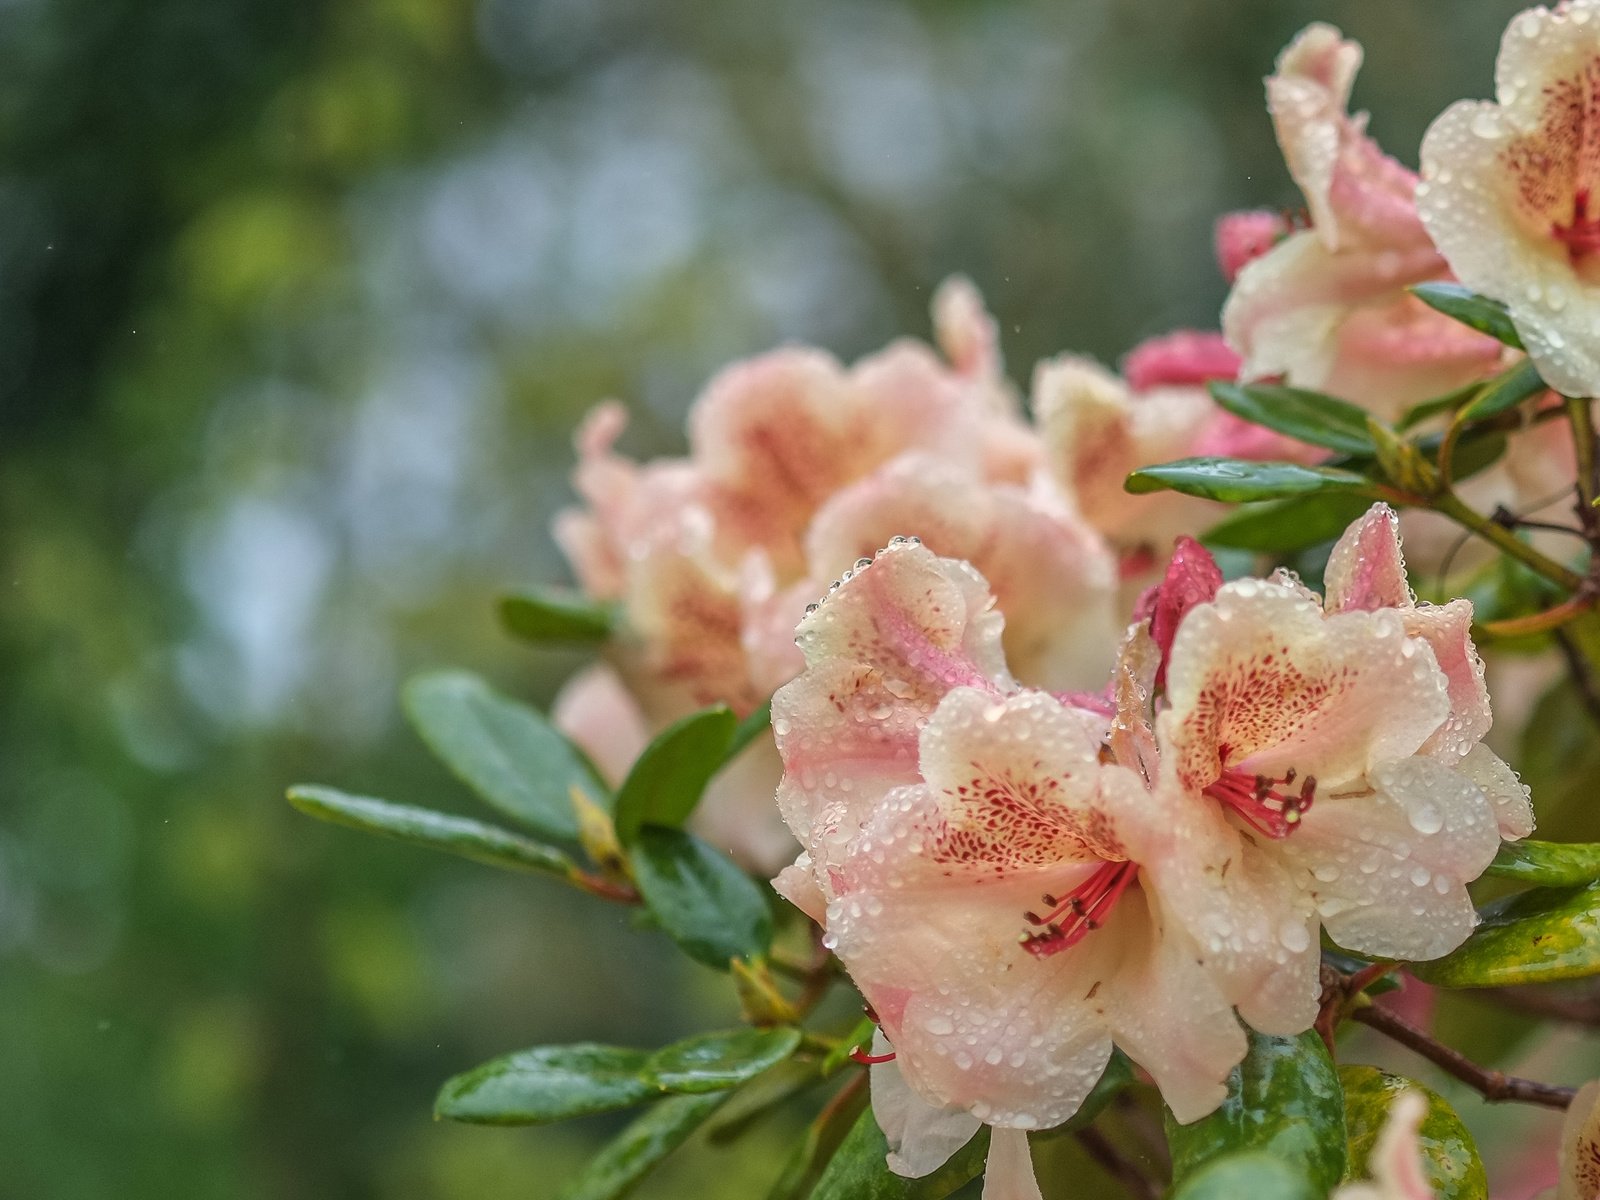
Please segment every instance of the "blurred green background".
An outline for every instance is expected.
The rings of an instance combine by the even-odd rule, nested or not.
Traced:
[[[1515,4],[1410,0],[929,0],[674,0],[0,0],[0,501],[5,507],[0,647],[0,1197],[545,1198],[610,1126],[499,1132],[434,1124],[429,1101],[441,1078],[504,1049],[575,1038],[653,1043],[729,1017],[723,983],[593,901],[307,821],[282,803],[284,786],[307,778],[409,802],[466,808],[461,791],[399,726],[394,687],[413,668],[463,664],[542,701],[577,661],[518,648],[496,632],[489,603],[500,585],[564,577],[546,525],[567,493],[568,431],[589,404],[615,394],[637,414],[625,444],[638,453],[679,449],[683,410],[716,364],[792,338],[854,356],[901,332],[925,334],[929,290],[954,269],[974,277],[1002,320],[1012,374],[1069,347],[1113,360],[1139,338],[1180,325],[1212,326],[1224,289],[1210,259],[1210,221],[1231,206],[1296,204],[1263,109],[1260,79],[1291,34],[1320,16],[1367,43],[1357,98],[1386,147],[1409,162],[1428,119],[1454,97],[1487,93],[1497,35]],[[750,1197],[777,1169],[770,1141],[731,1155],[695,1150],[643,1194]]]

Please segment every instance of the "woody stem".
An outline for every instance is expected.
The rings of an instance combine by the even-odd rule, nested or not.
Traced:
[[[1514,1101],[1561,1109],[1567,1108],[1575,1094],[1575,1089],[1507,1075],[1481,1066],[1390,1011],[1375,1005],[1357,1008],[1350,1017],[1375,1029],[1417,1053],[1449,1074],[1475,1089],[1489,1101]]]

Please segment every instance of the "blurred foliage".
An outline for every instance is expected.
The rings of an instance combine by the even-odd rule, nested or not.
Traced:
[[[449,663],[485,670],[511,691],[542,700],[578,658],[524,650],[494,631],[495,588],[561,576],[545,523],[566,496],[567,431],[589,403],[615,393],[636,411],[635,450],[676,448],[686,403],[716,364],[784,339],[810,339],[852,356],[902,332],[924,332],[929,290],[949,270],[970,272],[1001,316],[1014,371],[1065,348],[1113,359],[1142,335],[1213,322],[1224,288],[1210,260],[1209,222],[1225,208],[1292,198],[1263,110],[1258,80],[1299,25],[1325,17],[1368,45],[1358,96],[1382,142],[1408,160],[1429,118],[1453,97],[1483,92],[1507,4],[1376,0],[829,1],[379,0],[284,5],[255,0],[11,0],[0,5],[0,477],[7,582],[0,595],[0,1112],[0,1191],[27,1197],[547,1197],[620,1122],[514,1133],[434,1125],[428,1109],[437,1081],[508,1047],[583,1038],[650,1045],[732,1018],[717,979],[578,895],[306,822],[281,803],[283,785],[310,775],[403,801],[463,808],[462,791],[398,726],[394,684],[412,668]],[[647,1194],[746,1197],[766,1186],[775,1156],[695,1146],[648,1186]],[[1578,814],[1562,810],[1561,836],[1595,836]]]

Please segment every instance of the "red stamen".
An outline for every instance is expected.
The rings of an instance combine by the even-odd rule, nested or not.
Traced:
[[[850,1052],[849,1056],[853,1061],[865,1065],[873,1065],[893,1061],[896,1057],[896,1053],[892,1050],[884,1054],[878,1055],[867,1053],[863,1047],[857,1047]]]
[[[1296,773],[1292,768],[1280,779],[1250,775],[1237,769],[1225,770],[1219,778],[1204,789],[1204,794],[1218,801],[1235,813],[1252,828],[1267,837],[1280,840],[1291,834],[1313,802],[1316,785],[1315,777],[1304,778],[1297,794],[1283,791],[1295,782]]]
[[[1043,917],[1029,911],[1023,915],[1028,924],[1045,927],[1041,932],[1026,932],[1022,939],[1023,948],[1037,957],[1045,957],[1069,948],[1103,925],[1113,906],[1138,875],[1138,864],[1126,860],[1104,863],[1070,893],[1060,900],[1048,895],[1042,898],[1051,910]]]
[[[1554,222],[1551,229],[1552,236],[1567,247],[1569,259],[1575,266],[1590,255],[1600,251],[1600,218],[1592,217],[1588,213],[1590,194],[1588,188],[1579,188],[1574,197],[1572,222],[1566,225]]]

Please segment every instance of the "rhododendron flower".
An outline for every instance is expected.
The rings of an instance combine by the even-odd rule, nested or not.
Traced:
[[[1420,1092],[1406,1091],[1396,1096],[1368,1160],[1371,1182],[1344,1185],[1336,1189],[1331,1200],[1434,1200],[1435,1194],[1424,1171],[1420,1130],[1427,1111],[1427,1102]]]
[[[1192,851],[1209,862],[1228,863],[1227,886],[1239,899],[1227,912],[1189,904],[1198,937],[1218,966],[1276,934],[1300,983],[1261,1005],[1240,1003],[1241,1016],[1257,1026],[1308,1024],[1315,1013],[1318,924],[1342,946],[1370,955],[1415,960],[1442,956],[1465,939],[1477,919],[1465,886],[1491,862],[1501,842],[1500,824],[1524,830],[1526,794],[1508,769],[1477,743],[1489,721],[1480,665],[1465,632],[1471,607],[1432,609],[1411,602],[1390,515],[1380,508],[1345,534],[1331,562],[1329,607],[1289,577],[1228,583],[1197,604],[1195,594],[1218,577],[1199,563],[1204,551],[1193,545],[1155,597],[1150,627],[1165,668],[1165,687],[1153,705],[1160,794],[1209,816],[1204,833],[1190,834]],[[1178,589],[1182,612],[1162,636],[1165,592]],[[1246,956],[1240,970],[1258,970],[1256,957]],[[1143,711],[1122,716],[1125,724],[1143,719]]]
[[[1451,106],[1429,127],[1422,146],[1423,185],[1417,196],[1422,219],[1453,270],[1465,285],[1505,303],[1530,357],[1551,386],[1567,394],[1590,397],[1600,391],[1600,154],[1592,133],[1600,112],[1600,7],[1594,0],[1572,0],[1554,10],[1535,7],[1516,16],[1505,31],[1496,64],[1496,102],[1461,101]]]
[[[969,559],[991,575],[1012,618],[1006,640],[1017,671],[1030,682],[1062,690],[1100,687],[1114,654],[1115,569],[1108,549],[1042,474],[1040,447],[1001,373],[996,331],[970,283],[948,283],[935,297],[935,320],[949,363],[921,344],[903,340],[847,369],[821,351],[791,347],[727,367],[689,411],[689,456],[638,464],[613,450],[625,420],[618,405],[601,406],[580,431],[576,486],[586,506],[560,515],[555,532],[588,594],[617,604],[620,621],[606,654],[638,710],[620,704],[608,735],[592,678],[586,703],[558,706],[584,718],[568,730],[597,757],[617,758],[612,742],[635,741],[639,718],[653,731],[697,708],[721,701],[747,715],[801,667],[792,634],[808,600],[854,561],[905,528],[918,530],[938,550]],[[771,745],[763,739],[717,778],[697,814],[701,830],[755,865],[772,866],[787,843],[769,801],[779,773]]]
[[[1312,24],[1285,49],[1267,83],[1269,105],[1288,168],[1306,200],[1311,228],[1288,232],[1272,248],[1241,267],[1223,313],[1223,332],[1244,358],[1243,377],[1253,379],[1281,375],[1292,385],[1330,392],[1392,417],[1404,406],[1486,375],[1500,361],[1500,344],[1430,309],[1404,291],[1412,283],[1448,278],[1449,270],[1419,219],[1415,203],[1416,175],[1384,154],[1365,133],[1366,117],[1348,114],[1349,93],[1362,58],[1361,47],[1327,24]],[[1253,244],[1242,224],[1218,239],[1232,261],[1242,257]],[[1257,214],[1251,214],[1256,245],[1267,230]]]
[[[1002,1131],[1055,1126],[1075,1113],[1118,1044],[1151,1074],[1179,1121],[1195,1120],[1222,1101],[1226,1075],[1245,1053],[1244,1034],[1205,954],[1165,897],[1168,875],[1185,875],[1181,893],[1192,904],[1226,906],[1222,881],[1187,849],[1191,823],[1184,812],[1163,809],[1139,770],[1106,759],[1106,707],[1020,687],[1005,666],[999,614],[983,580],[971,567],[901,541],[844,580],[799,628],[808,669],[774,698],[773,723],[785,769],[779,802],[806,851],[777,881],[778,889],[825,925],[827,939],[871,1005],[893,1055],[894,1082],[878,1074],[876,1105],[900,1171],[931,1171],[982,1121]]]
[[[1170,492],[1133,496],[1122,486],[1128,474],[1143,466],[1194,454],[1257,459],[1314,459],[1320,453],[1220,410],[1204,388],[1209,381],[1235,379],[1240,360],[1218,334],[1181,331],[1143,342],[1127,354],[1121,379],[1090,359],[1067,355],[1040,363],[1034,377],[1033,407],[1052,473],[1090,524],[1128,555],[1148,557],[1150,551],[1225,514],[1224,506]]]

